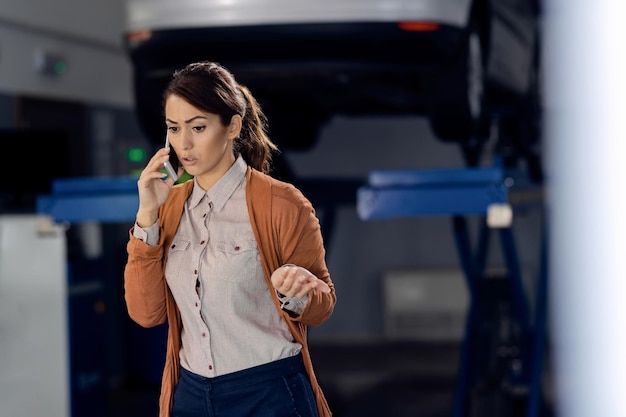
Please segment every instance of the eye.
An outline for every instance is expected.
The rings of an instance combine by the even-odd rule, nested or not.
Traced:
[[[179,129],[178,126],[170,126],[167,128],[170,132],[174,133],[178,132]]]
[[[194,131],[199,133],[200,132],[204,131],[206,127],[207,126],[202,125],[200,126],[194,126],[193,129]]]

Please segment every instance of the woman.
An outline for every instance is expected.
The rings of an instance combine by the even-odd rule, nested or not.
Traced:
[[[139,206],[127,246],[128,260],[125,269],[125,297],[130,318],[146,328],[168,322],[168,337],[160,400],[160,417],[314,416],[325,417],[332,415],[315,376],[306,340],[307,326],[318,326],[331,316],[336,300],[335,292],[325,261],[325,252],[319,222],[309,201],[295,187],[268,176],[271,154],[276,148],[265,133],[265,116],[249,90],[238,84],[230,72],[215,62],[198,62],[176,72],[164,93],[164,108],[168,139],[184,169],[194,179],[175,185],[172,178],[164,179],[163,166],[169,158],[169,146],[158,150],[148,163],[138,180]]]

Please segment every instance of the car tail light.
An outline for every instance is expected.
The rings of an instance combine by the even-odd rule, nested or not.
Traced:
[[[419,21],[401,21],[403,22],[398,22],[398,26],[401,30],[406,31],[434,31],[439,30],[440,24],[435,22]]]
[[[141,31],[136,31],[130,32],[126,35],[127,41],[127,42],[132,44],[144,42],[150,39],[152,35],[152,31],[148,30],[139,30]]]

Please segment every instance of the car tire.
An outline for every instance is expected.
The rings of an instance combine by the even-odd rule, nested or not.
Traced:
[[[292,106],[278,105],[272,105],[264,106],[264,111],[268,121],[268,132],[271,139],[279,148],[287,150],[304,151],[311,149],[316,144],[319,137],[321,128],[328,122],[329,116],[312,108],[305,108],[300,104],[293,104]]]
[[[463,143],[474,139],[482,133],[485,123],[485,108],[484,104],[485,88],[485,57],[484,44],[479,31],[472,26],[468,29],[468,33],[460,51],[454,59],[450,66],[441,70],[435,75],[431,85],[429,101],[428,115],[432,131],[439,140]]]

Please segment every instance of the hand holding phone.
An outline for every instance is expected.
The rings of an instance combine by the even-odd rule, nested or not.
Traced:
[[[167,172],[169,177],[175,182],[178,180],[178,176],[176,171],[173,167],[169,160],[164,163],[164,166]],[[165,148],[169,148],[169,130],[166,135],[165,146]]]

